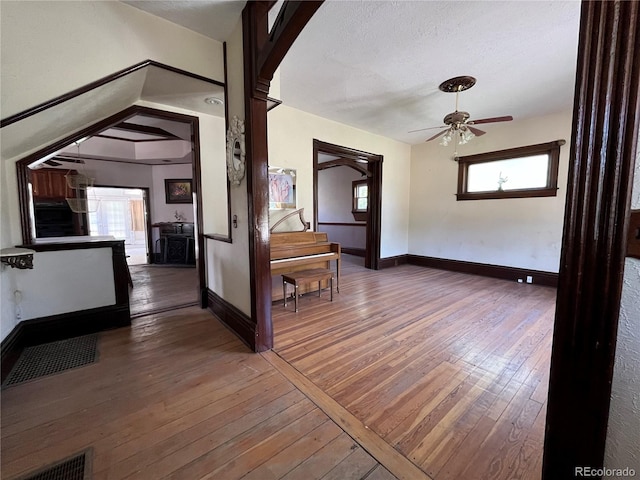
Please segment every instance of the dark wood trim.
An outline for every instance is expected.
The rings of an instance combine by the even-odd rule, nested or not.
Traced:
[[[255,87],[259,74],[257,68],[257,57],[264,43],[267,26],[268,5],[260,2],[248,2],[243,11],[243,35],[244,79],[246,169],[246,184],[248,200],[248,223],[251,303],[251,317],[256,323],[255,335],[251,339],[245,338],[247,334],[239,329],[236,333],[244,338],[254,351],[264,351],[273,348],[273,337],[271,313],[272,287],[271,283],[268,210],[268,159],[267,136],[267,105],[268,81],[266,92],[259,92]]]
[[[533,284],[553,287],[557,287],[558,274],[551,272],[542,271],[523,268],[480,263],[408,254],[406,257],[406,263],[426,267],[482,276],[514,281],[521,279],[525,284],[527,276],[531,276]]]
[[[198,117],[192,117],[191,127],[193,160],[192,171],[192,189],[195,194],[196,210],[196,225],[198,253],[197,258],[197,263],[199,283],[198,293],[207,287],[206,286],[205,242],[203,234],[203,214],[202,189],[201,166],[200,142],[199,121]],[[227,196],[229,189],[227,184]]]
[[[134,105],[118,113],[52,144],[16,162],[16,168],[18,180],[20,204],[20,212],[22,225],[24,245],[34,249],[44,247],[46,244],[34,244],[29,217],[29,205],[28,194],[29,172],[28,165],[67,146],[75,141],[103,130],[132,116],[141,114],[190,124],[192,133],[193,163],[193,174],[192,185],[193,191],[196,195],[196,221],[198,250],[200,254],[198,256],[197,265],[199,276],[199,293],[206,287],[206,280],[204,254],[204,236],[202,235],[203,223],[202,217],[201,174],[200,139],[199,134],[199,121],[198,117]],[[84,242],[83,245],[90,244],[94,242]],[[67,246],[71,244],[65,243],[60,245]]]
[[[636,258],[640,259],[640,210],[631,210],[629,220],[627,256]]]
[[[95,241],[90,240],[82,242],[70,242],[48,243],[40,243],[17,245],[21,248],[28,248],[40,252],[62,251],[69,250],[105,248],[124,248],[124,240],[103,240]]]
[[[498,191],[486,192],[462,193],[455,194],[458,201],[474,200],[495,199],[529,198],[557,196],[558,188],[554,187],[552,188],[531,189]]]
[[[204,238],[227,243],[232,243],[232,239],[228,236],[227,236],[220,234],[203,234]]]
[[[366,255],[366,249],[358,248],[342,247],[341,245],[341,253],[343,254],[347,254],[356,256],[364,258]]]
[[[164,130],[157,127],[129,123],[124,121],[110,128],[113,130],[120,130],[130,132],[159,136],[161,138],[152,139],[149,141],[169,140],[182,140],[181,138]],[[133,140],[136,141],[148,141],[150,140]]]
[[[232,243],[232,224],[231,201],[231,186],[228,175],[226,175],[227,203],[227,234],[210,234],[209,238],[227,243]],[[229,106],[228,89],[224,88],[225,128],[225,137],[229,124]],[[225,86],[227,83],[228,68],[227,61],[227,43],[223,42],[223,49],[224,73],[224,78]]]
[[[129,326],[131,322],[128,308],[116,305],[66,313],[21,321],[2,342],[2,382],[10,372],[23,349],[27,347],[99,332],[111,329]]]
[[[146,60],[109,75],[59,96],[33,107],[0,120],[0,128],[10,125],[45,110],[60,104],[120,78],[135,72],[145,67],[152,66],[183,75],[192,78],[224,87],[224,83],[190,72],[164,64],[150,60]]]
[[[254,347],[256,343],[256,337],[257,333],[256,326],[249,317],[237,308],[209,289],[207,289],[207,307],[221,322],[241,339],[250,349],[255,351]]]
[[[365,257],[365,268],[379,269],[380,253],[381,223],[381,216],[382,168],[383,156],[313,139],[313,153],[314,169],[313,173],[314,219],[314,229],[318,231],[318,171],[323,170],[328,162],[319,163],[318,158],[319,152],[340,157],[340,166],[349,166],[359,171],[366,164],[367,183],[369,188],[369,207],[366,213],[366,244],[367,253]]]
[[[278,106],[283,103],[282,100],[276,99],[271,97],[267,97],[267,112],[268,112],[272,110]]]
[[[251,22],[246,25],[253,30],[252,38],[256,47],[249,58],[252,64],[251,70],[255,73],[250,80],[250,89],[253,95],[262,100],[268,100],[269,86],[274,73],[291,46],[306,24],[323,2],[315,0],[288,0],[283,4],[270,32],[268,28],[268,12],[275,2],[248,2],[255,4],[252,8]],[[244,43],[245,50],[248,44]]]
[[[141,143],[160,142],[164,142],[178,140],[178,137],[174,138],[167,138],[149,139],[141,140],[131,139],[119,137],[109,135],[105,135],[99,134],[94,137],[101,138],[112,140],[128,142],[133,143]]]
[[[171,158],[166,158],[171,162],[164,162],[165,159],[155,159],[152,161],[134,161],[110,157],[106,157],[95,155],[82,154],[79,160],[89,160],[104,161],[116,163],[121,163],[137,165],[145,165],[150,166],[165,165],[188,164],[192,163],[191,159],[185,161],[184,157],[179,159]],[[62,153],[52,158],[52,160],[69,161],[78,160],[77,156],[72,156]]]
[[[353,159],[342,158],[338,159],[332,160],[326,162],[318,163],[318,171],[341,166],[345,166],[353,169],[365,176],[369,177],[370,173],[366,167],[367,161],[358,161]]]
[[[576,466],[587,466],[598,469],[603,467],[616,347],[617,332],[627,239],[628,218],[640,119],[640,3],[623,1],[591,2],[582,2],[568,186],[553,342],[543,463],[543,480],[574,478]]]
[[[341,222],[324,222],[320,221],[316,223],[319,226],[323,225],[332,226],[346,226],[351,227],[355,226],[360,227],[366,227],[366,223],[359,223],[351,222],[353,223]]]
[[[54,154],[76,141],[104,130],[115,124],[119,123],[125,119],[138,114],[146,114],[177,121],[184,121],[183,115],[135,105],[70,135],[47,146],[21,159],[16,162],[16,170],[18,182],[18,190],[21,222],[23,237],[23,243],[28,244],[33,244],[34,234],[31,230],[31,226],[29,210],[29,198],[28,194],[29,174],[28,166],[44,157]]]
[[[379,269],[389,268],[409,263],[408,262],[408,254],[403,254],[405,255],[401,255],[390,257],[381,258],[379,264]]]
[[[23,349],[22,343],[22,330],[21,323],[18,323],[0,343],[0,383],[3,383],[18,359]]]
[[[458,179],[456,196],[458,201],[465,200],[500,199],[513,198],[525,198],[557,196],[557,188],[560,152],[560,147],[565,144],[565,139],[556,141],[477,154],[457,157],[455,159],[458,163]],[[531,188],[514,190],[479,192],[467,192],[468,168],[471,165],[534,155],[549,154],[549,167],[546,186],[542,188]]]

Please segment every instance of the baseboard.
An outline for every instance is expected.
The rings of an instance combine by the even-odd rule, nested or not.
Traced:
[[[532,276],[532,284],[545,285],[543,286],[557,287],[558,277],[557,273],[520,268],[487,264],[456,260],[444,259],[440,258],[414,255],[409,254],[407,258],[409,264],[463,273],[472,274],[514,281],[521,279],[526,282],[527,276]]]
[[[10,371],[23,349],[27,347],[99,332],[105,330],[127,326],[131,324],[130,312],[128,306],[114,305],[38,318],[26,320],[18,323],[1,344],[1,366],[2,382]]]
[[[364,249],[359,248],[341,247],[341,253],[346,254],[352,255],[365,258],[366,254],[366,250]]]
[[[251,318],[237,308],[209,289],[207,289],[208,308],[218,319],[247,345],[254,351],[256,351],[256,325]]]
[[[400,255],[391,257],[381,258],[378,264],[379,269],[388,268],[408,263],[408,255],[404,254],[405,255]]]

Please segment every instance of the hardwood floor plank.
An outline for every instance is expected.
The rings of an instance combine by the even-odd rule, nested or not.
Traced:
[[[341,429],[334,423],[329,420],[327,420],[307,435],[299,439],[270,458],[265,462],[258,466],[241,478],[244,480],[276,480],[281,478],[299,465],[304,457],[308,457],[313,454],[325,445],[343,433]],[[357,467],[358,463],[356,459],[349,464],[351,468]],[[374,465],[378,464],[370,457],[368,457]]]
[[[290,381],[317,405],[335,422],[341,427],[379,462],[394,474],[398,479],[415,480],[432,480],[427,475],[399,453],[339,404],[334,401],[314,384],[306,378],[272,351],[268,351],[261,354],[268,361]]]
[[[324,480],[359,480],[364,478],[378,466],[377,462],[366,452],[361,447],[352,452],[349,456],[337,465],[321,478]]]
[[[207,311],[192,308],[135,319],[133,327],[104,332],[99,341],[100,357],[96,364],[11,387],[2,392],[1,466],[3,478],[16,478],[87,448],[93,449],[93,479],[160,479],[172,475],[176,478],[201,478],[216,472],[216,478],[243,476],[266,465],[285,466],[275,478],[284,476],[344,433],[340,427],[322,412],[260,355],[252,353]],[[359,459],[352,456],[351,443],[333,449],[333,453],[351,468],[358,469]]]
[[[475,480],[482,477],[510,480],[513,470],[526,479],[538,470],[542,447],[539,441],[539,425],[533,424],[546,399],[555,303],[555,289],[406,265],[375,272],[350,263],[344,257],[340,293],[331,305],[302,307],[298,315],[274,309],[275,351],[315,388],[327,394],[359,422],[435,479]],[[492,459],[471,470],[465,470],[479,452]],[[462,470],[456,466],[457,459],[468,459]]]

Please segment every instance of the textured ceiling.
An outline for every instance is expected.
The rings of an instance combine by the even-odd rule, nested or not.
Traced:
[[[429,132],[407,133],[412,130],[441,125],[443,117],[455,108],[455,95],[438,91],[440,82],[455,76],[470,75],[477,78],[477,85],[460,95],[460,110],[471,112],[471,119],[508,115],[518,119],[552,113],[572,107],[580,7],[579,1],[348,1],[328,0],[321,6],[294,44],[281,65],[281,96],[284,104],[327,118],[412,144],[420,143],[430,136]],[[225,40],[238,20],[245,2],[198,0],[177,1],[125,1],[132,5],[218,40]],[[482,127],[488,132],[493,128],[490,124]]]
[[[455,109],[455,94],[440,92],[437,87],[443,81],[454,76],[469,75],[477,78],[476,86],[460,95],[459,109],[470,112],[472,119],[509,115],[516,119],[553,113],[571,107],[573,101],[580,4],[574,1],[488,1],[428,1],[424,2],[400,1],[328,1],[323,4],[297,39],[281,65],[281,95],[283,104],[412,144],[423,142],[432,132],[406,133],[411,130],[442,125],[443,116]],[[489,133],[491,124],[482,126]]]
[[[121,2],[160,17],[221,42],[226,41],[240,19],[242,11],[246,2],[229,0],[160,0],[125,0]]]

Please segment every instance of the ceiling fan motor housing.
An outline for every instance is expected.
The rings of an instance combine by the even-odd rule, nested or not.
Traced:
[[[444,124],[449,125],[457,125],[464,124],[470,118],[470,114],[468,112],[460,111],[456,111],[446,115],[443,120]]]

